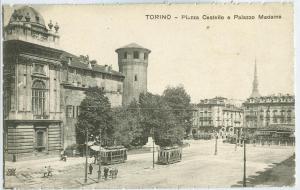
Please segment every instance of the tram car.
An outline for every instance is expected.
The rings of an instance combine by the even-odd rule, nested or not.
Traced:
[[[101,155],[101,163],[105,165],[109,165],[118,163],[122,163],[126,161],[127,159],[127,149],[125,147],[121,146],[115,146],[111,147],[104,147],[106,148],[100,151]]]
[[[178,162],[180,162],[182,158],[182,148],[177,146],[173,146],[175,147],[161,147],[158,152],[158,158],[157,163],[160,164],[170,164]]]

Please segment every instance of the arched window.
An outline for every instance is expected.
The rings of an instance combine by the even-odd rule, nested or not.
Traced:
[[[45,90],[46,92],[45,84],[41,81],[35,81],[32,87],[32,111],[34,115],[45,115]]]

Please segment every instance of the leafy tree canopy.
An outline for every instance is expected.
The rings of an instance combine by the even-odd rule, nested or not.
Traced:
[[[114,137],[118,145],[119,144],[125,146],[125,147],[136,146],[143,144],[143,142],[140,142],[143,140],[142,136],[143,130],[140,124],[139,106],[137,102],[133,101],[128,107],[123,107],[115,109],[114,108],[115,124],[114,122],[115,128]]]
[[[147,136],[154,136],[155,143],[161,146],[171,146],[177,144],[181,144],[181,140],[183,139],[183,130],[176,123],[176,118],[172,112],[171,107],[164,101],[163,97],[158,95],[154,95],[150,93],[145,94],[141,94],[139,101],[141,109],[142,117],[141,124]]]
[[[96,140],[99,136],[100,130],[101,128],[101,137],[104,141],[112,138],[113,130],[113,115],[110,102],[108,98],[104,94],[103,90],[98,87],[89,87],[85,93],[86,95],[85,99],[83,99],[80,105],[80,113],[78,117],[76,125],[77,141],[82,144],[85,142],[85,131],[88,130],[89,134],[89,140]]]
[[[191,102],[190,104],[191,99],[189,95],[187,93],[182,85],[178,85],[180,86],[172,87],[167,87],[164,91],[162,96],[164,100],[170,107],[173,111],[174,116],[175,114],[177,124],[185,128],[186,133],[189,133],[192,124],[191,119],[192,115],[191,108]]]

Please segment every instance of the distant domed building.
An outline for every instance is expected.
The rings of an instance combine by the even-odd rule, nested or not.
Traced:
[[[33,8],[28,6],[24,6],[15,10],[12,15],[7,26],[4,29],[4,41],[15,40],[20,40],[41,45],[49,47],[57,48],[58,50],[59,44],[59,37],[58,33],[59,29],[59,25],[57,23],[54,25],[51,20],[48,24],[48,29],[46,26],[44,19],[41,14]]]
[[[128,60],[120,59],[124,66],[119,70],[124,72],[124,74],[113,70],[111,66],[107,65],[98,65],[96,60],[92,60],[87,56],[76,56],[59,48],[59,42],[60,38],[59,31],[60,27],[58,23],[50,21],[46,23],[41,14],[33,8],[28,6],[24,6],[14,11],[8,23],[4,28],[3,56],[4,70],[3,84],[4,96],[4,148],[6,160],[17,160],[24,157],[49,155],[53,154],[57,155],[61,149],[64,149],[76,143],[75,123],[80,112],[79,106],[85,95],[84,93],[87,88],[97,86],[103,89],[106,95],[110,100],[112,107],[117,107],[122,105],[123,88],[128,86],[129,77],[136,77],[137,82],[132,81],[134,87],[127,91],[126,100],[131,100],[131,96],[137,97],[138,92],[146,92],[146,78],[142,74],[146,74],[147,56],[150,51],[143,48],[123,48],[118,51],[123,53],[128,50]],[[131,73],[128,68],[135,64],[142,65],[134,67]],[[128,77],[126,84],[123,87],[123,81]],[[138,58],[136,58],[136,52],[138,52]]]

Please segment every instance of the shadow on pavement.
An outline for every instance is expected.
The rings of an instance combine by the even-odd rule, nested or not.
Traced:
[[[274,187],[293,186],[295,185],[295,153],[294,155],[280,163],[274,163],[267,168],[265,168],[265,171],[260,171],[255,173],[259,174],[254,176],[254,175],[250,176],[246,179],[247,181],[247,187],[264,186]],[[238,181],[237,184],[230,186],[233,187],[242,187],[243,183],[243,181]]]

